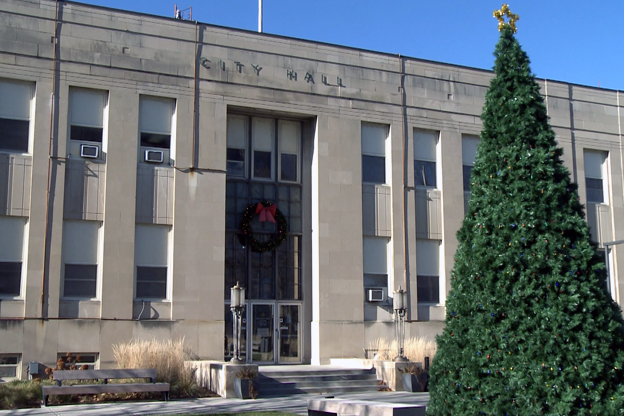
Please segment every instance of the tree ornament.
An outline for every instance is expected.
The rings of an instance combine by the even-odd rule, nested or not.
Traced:
[[[286,218],[277,207],[276,205],[270,202],[263,202],[249,205],[245,210],[241,219],[240,227],[252,251],[261,253],[277,249],[286,239],[288,226]],[[270,238],[267,242],[260,242],[255,238],[251,229],[251,221],[258,214],[260,223],[266,221],[276,223],[277,229],[277,233]]]

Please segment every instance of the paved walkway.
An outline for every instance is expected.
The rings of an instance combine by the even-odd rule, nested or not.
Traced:
[[[34,409],[0,411],[0,416],[13,415],[21,416],[26,415],[40,416],[44,415],[71,416],[85,415],[94,416],[105,416],[153,415],[157,414],[168,415],[180,415],[192,413],[231,413],[255,411],[278,411],[291,412],[300,415],[307,415],[307,399],[312,398],[325,397],[321,395],[311,395],[302,394],[285,397],[268,398],[253,400],[248,400],[216,398],[206,398],[186,400],[174,400],[167,402],[125,402],[90,404],[80,404],[57,406],[50,406]],[[429,400],[429,393],[385,392],[375,392],[373,393],[345,394],[335,394],[335,398],[343,399],[381,401],[385,402],[426,405]]]

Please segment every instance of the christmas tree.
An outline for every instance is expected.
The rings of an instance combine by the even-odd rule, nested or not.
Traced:
[[[624,324],[620,308],[612,300],[607,288],[604,262],[591,242],[576,187],[562,161],[562,150],[557,146],[540,90],[529,67],[529,59],[514,36],[517,17],[505,6],[494,14],[499,20],[500,39],[495,50],[495,76],[491,81],[482,115],[483,129],[471,180],[471,195],[468,212],[457,235],[459,243],[446,304],[446,327],[437,340],[438,350],[431,367],[429,415],[622,415],[624,406],[623,368],[624,364]],[[504,14],[511,18],[506,24]]]

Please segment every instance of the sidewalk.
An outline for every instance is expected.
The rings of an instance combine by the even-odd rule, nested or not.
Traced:
[[[281,411],[295,413],[299,415],[307,415],[307,399],[313,398],[324,397],[323,395],[310,395],[302,394],[285,397],[276,397],[253,400],[248,400],[216,398],[207,398],[184,400],[175,400],[167,402],[125,402],[90,404],[80,404],[57,406],[48,406],[43,408],[0,411],[0,416],[9,415],[23,416],[24,415],[41,416],[45,415],[70,416],[86,415],[93,416],[105,416],[153,415],[157,414],[178,415],[193,413],[231,413],[255,411]],[[347,394],[335,394],[335,398],[344,399],[377,401],[398,403],[426,405],[429,400],[429,393],[387,392],[372,393]]]

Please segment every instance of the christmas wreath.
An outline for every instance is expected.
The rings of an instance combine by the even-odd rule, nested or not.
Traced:
[[[245,210],[242,216],[240,227],[248,243],[253,251],[258,252],[264,252],[274,250],[278,247],[285,241],[287,234],[287,221],[285,217],[280,211],[275,204],[268,202],[250,204]],[[267,221],[276,223],[277,228],[277,233],[269,240],[265,242],[258,241],[253,235],[250,224],[255,215],[259,215],[259,222]]]

